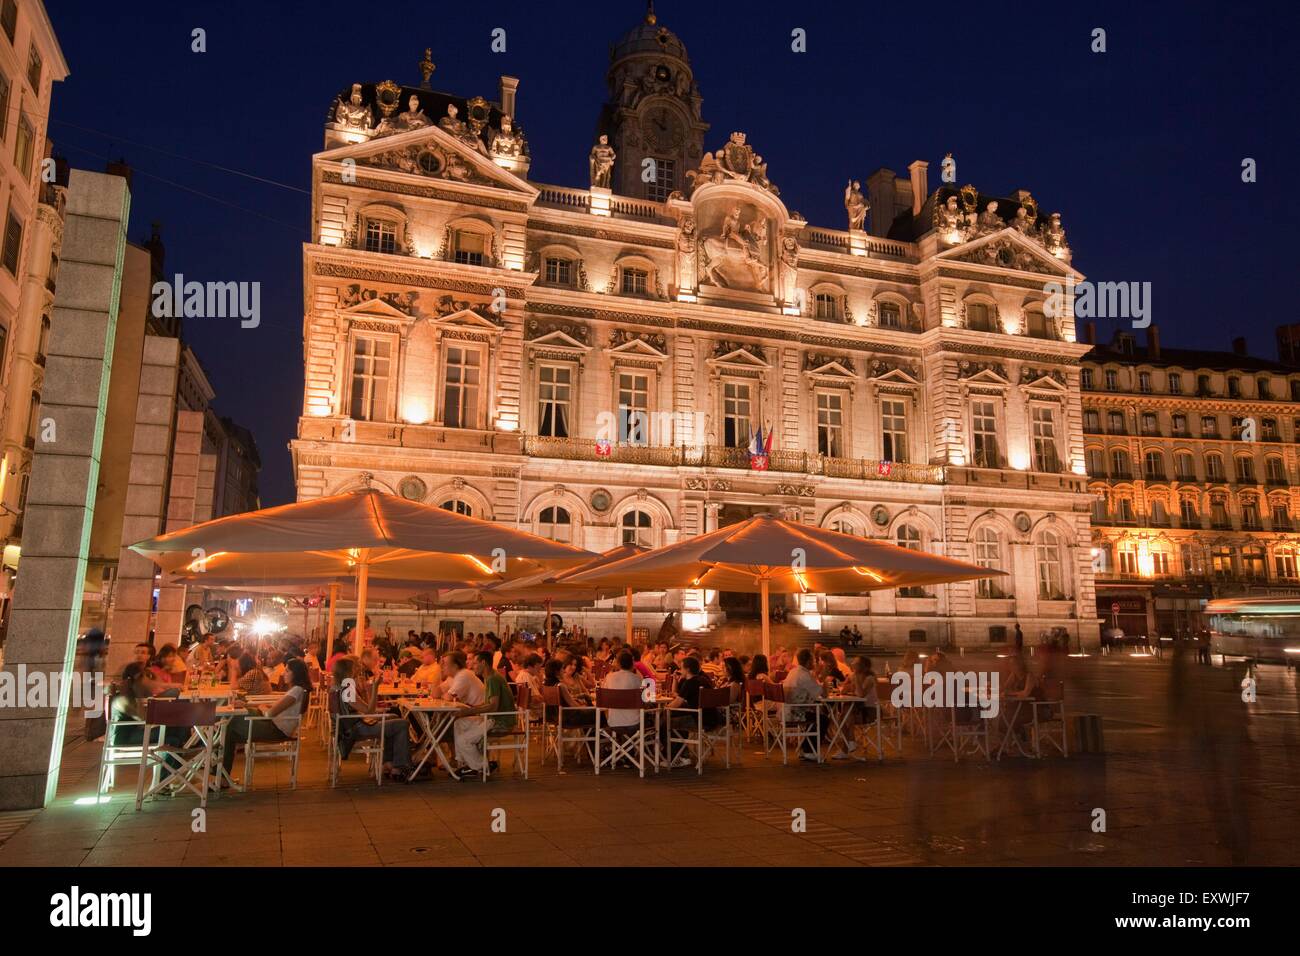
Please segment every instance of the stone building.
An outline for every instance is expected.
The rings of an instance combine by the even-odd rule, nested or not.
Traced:
[[[1278,329],[1279,361],[1249,356],[1244,338],[1233,339],[1231,352],[1163,348],[1157,326],[1152,325],[1141,343],[1133,333],[1122,333],[1085,355],[1082,373],[1085,442],[1090,491],[1094,494],[1093,543],[1099,617],[1130,635],[1177,637],[1203,627],[1202,603],[1208,598],[1264,594],[1300,595],[1297,467],[1296,442],[1300,440],[1300,366],[1292,346],[1295,326]]]
[[[1089,643],[1097,637],[1079,384],[1079,357],[1069,295],[1055,308],[1044,286],[1077,278],[1059,216],[1042,214],[1028,191],[997,198],[972,187],[929,189],[926,162],[913,162],[905,178],[883,169],[843,189],[848,228],[809,224],[777,186],[798,170],[772,170],[743,132],[711,134],[684,44],[650,15],[614,45],[595,144],[530,143],[515,118],[520,81],[502,76],[497,99],[437,92],[425,84],[350,83],[328,107],[323,150],[312,157],[313,237],[303,250],[305,396],[292,460],[300,499],[371,486],[600,551],[629,540],[656,547],[762,511],[963,558],[1010,572],[995,581],[865,595],[784,597],[795,621],[831,633],[856,622],[871,643],[976,643],[1007,639],[1018,619],[1030,640],[1056,626]],[[757,614],[755,596],[685,591],[637,596],[638,622],[653,626],[671,608],[694,630]],[[591,180],[578,188],[528,179],[533,148],[588,155]],[[597,634],[622,627],[615,601],[577,614]],[[767,454],[750,454],[759,429]]]
[[[44,379],[46,352],[62,242],[67,170],[55,168],[47,136],[53,84],[67,78],[68,68],[42,1],[0,0],[0,215],[4,226],[0,236],[0,542],[3,546],[3,565],[0,569],[0,629],[7,618],[11,592],[20,559],[23,522],[33,452],[40,423],[38,415]]]

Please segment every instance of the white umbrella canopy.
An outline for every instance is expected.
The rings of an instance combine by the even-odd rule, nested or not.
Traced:
[[[133,550],[155,561],[165,572],[175,572],[197,584],[207,581],[325,583],[357,575],[358,645],[362,634],[370,579],[401,582],[445,581],[485,582],[546,567],[561,569],[595,556],[590,552],[486,521],[368,489],[221,518],[132,545]]]
[[[762,594],[763,652],[769,652],[767,601],[768,593],[853,593],[998,576],[1004,573],[949,558],[903,548],[891,544],[787,521],[766,513],[653,551],[587,570],[576,570],[566,578],[569,582],[650,589],[693,588]]]

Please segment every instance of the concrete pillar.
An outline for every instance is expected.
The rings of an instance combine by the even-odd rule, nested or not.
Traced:
[[[163,512],[170,470],[180,350],[179,339],[159,336],[144,336],[128,486],[126,492],[118,567],[108,634],[111,639],[105,673],[114,678],[130,662],[132,647],[149,638],[156,567],[152,561],[128,549],[131,544],[159,535],[163,526]]]
[[[195,523],[195,504],[197,495],[203,432],[203,413],[199,411],[177,411],[165,531],[170,532],[190,527]],[[179,641],[184,615],[187,586],[160,586],[155,624],[155,648]]]
[[[84,579],[98,476],[106,399],[111,369],[130,196],[125,179],[73,169],[70,180],[60,280],[52,318],[42,404],[26,512],[23,561],[15,592],[6,652],[6,671],[25,664],[27,672],[70,675],[78,636]],[[53,798],[57,784],[69,701],[66,684],[61,694],[46,707],[0,707],[0,810],[42,807]]]

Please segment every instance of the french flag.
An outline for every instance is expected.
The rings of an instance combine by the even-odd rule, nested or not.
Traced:
[[[767,470],[769,465],[769,457],[772,439],[772,433],[770,427],[765,439],[761,424],[752,436],[750,448],[750,465],[752,470]]]

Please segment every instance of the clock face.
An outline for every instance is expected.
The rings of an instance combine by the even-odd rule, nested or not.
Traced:
[[[680,114],[664,106],[652,106],[641,120],[641,130],[646,143],[652,149],[662,151],[673,151],[682,145],[686,136],[686,125]]]

